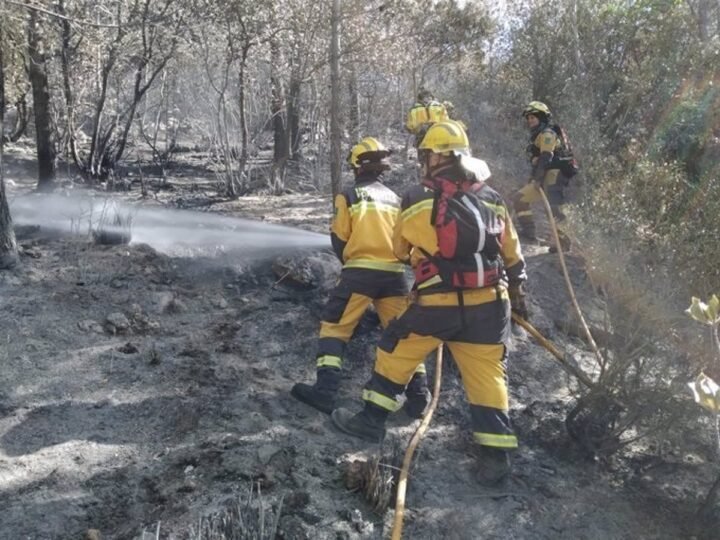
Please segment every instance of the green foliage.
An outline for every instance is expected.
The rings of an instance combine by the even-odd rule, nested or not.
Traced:
[[[709,145],[713,136],[714,120],[713,108],[719,103],[720,90],[711,86],[702,88],[701,96],[695,96],[695,92],[689,92],[677,103],[671,103],[665,116],[660,122],[650,143],[650,151],[656,161],[676,161],[682,164],[691,181],[697,182],[705,167],[703,161],[704,154],[711,149]]]
[[[720,300],[717,295],[712,295],[706,304],[696,297],[692,297],[691,301],[691,305],[686,311],[693,319],[703,324],[714,326],[720,324]]]
[[[718,334],[720,326],[720,299],[714,293],[706,303],[696,297],[692,297],[690,307],[685,311],[693,320],[710,327],[715,352],[720,362],[720,338]],[[716,382],[702,372],[694,382],[689,384],[696,402],[704,408],[716,414],[720,413],[720,388]],[[720,432],[718,432],[718,450],[720,453]],[[717,420],[720,424],[720,416]]]

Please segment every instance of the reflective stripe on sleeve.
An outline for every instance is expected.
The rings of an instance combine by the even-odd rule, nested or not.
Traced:
[[[430,199],[426,199],[412,205],[403,211],[402,210],[402,214],[403,219],[408,219],[413,216],[423,211],[428,210],[432,210],[434,200]]]

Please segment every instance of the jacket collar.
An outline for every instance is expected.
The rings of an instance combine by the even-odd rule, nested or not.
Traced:
[[[367,184],[372,183],[377,181],[381,181],[382,174],[371,172],[363,172],[355,177],[355,185],[363,184]]]
[[[537,136],[543,131],[548,128],[549,124],[546,122],[542,123],[541,123],[535,128],[530,131],[530,141],[534,141]]]

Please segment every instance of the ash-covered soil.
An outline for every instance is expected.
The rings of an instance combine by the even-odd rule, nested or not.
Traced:
[[[276,522],[278,539],[388,539],[393,512],[376,513],[361,494],[347,491],[343,479],[344,466],[357,455],[377,453],[378,448],[336,432],[327,416],[295,401],[288,392],[294,382],[313,380],[315,344],[321,310],[340,269],[329,250],[251,259],[239,257],[187,258],[167,256],[146,245],[97,246],[86,234],[72,237],[19,228],[22,265],[0,277],[0,539],[78,539],[100,533],[104,539],[199,538],[230,508],[239,509],[251,527],[265,522],[266,535]],[[656,459],[651,449],[639,445],[612,463],[593,459],[575,447],[562,424],[577,385],[522,330],[516,330],[509,363],[512,414],[521,442],[511,483],[500,489],[481,488],[473,481],[469,421],[456,369],[446,362],[440,405],[410,475],[405,538],[436,539],[512,538],[517,539],[674,539],[688,537],[692,510],[710,478],[702,478],[703,458],[673,447]],[[534,325],[581,360],[590,357],[582,342],[562,331],[569,309],[555,259],[541,247],[527,248]],[[234,202],[210,201],[203,210],[327,231],[331,198],[318,193],[247,197]],[[342,404],[358,409],[360,388],[371,372],[378,333],[376,316],[366,315],[349,349]],[[386,447],[405,446],[415,426],[394,417]],[[570,257],[571,270],[585,306],[596,301],[577,258]],[[185,185],[151,204],[196,200],[203,194]],[[300,281],[285,269],[302,266]],[[138,201],[133,191],[124,200]]]

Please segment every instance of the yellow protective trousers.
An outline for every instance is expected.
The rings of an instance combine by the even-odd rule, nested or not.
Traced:
[[[541,201],[541,196],[538,189],[534,183],[530,182],[522,188],[516,191],[512,197],[513,208],[518,222],[518,227],[525,236],[535,236],[535,228],[532,204]],[[565,202],[564,185],[563,187],[564,176],[557,174],[559,171],[549,171],[544,182],[544,189],[554,217],[557,223],[564,221],[565,217],[563,210]]]
[[[408,281],[403,271],[398,272],[356,268],[344,268],[341,273],[339,281],[332,292],[323,312],[318,345],[317,368],[340,368],[346,347],[367,308],[373,303],[382,324],[385,329],[390,322],[400,316],[407,309],[409,286]]]
[[[379,342],[374,372],[363,393],[363,399],[373,405],[392,412],[398,408],[397,395],[401,394],[419,364],[441,343],[445,343],[458,366],[470,407],[474,440],[481,445],[508,449],[517,447],[517,439],[512,430],[508,413],[508,394],[506,378],[506,344],[510,336],[510,305],[506,288],[500,286],[454,292],[420,295],[402,316],[388,326]],[[462,294],[462,307],[457,296]]]

